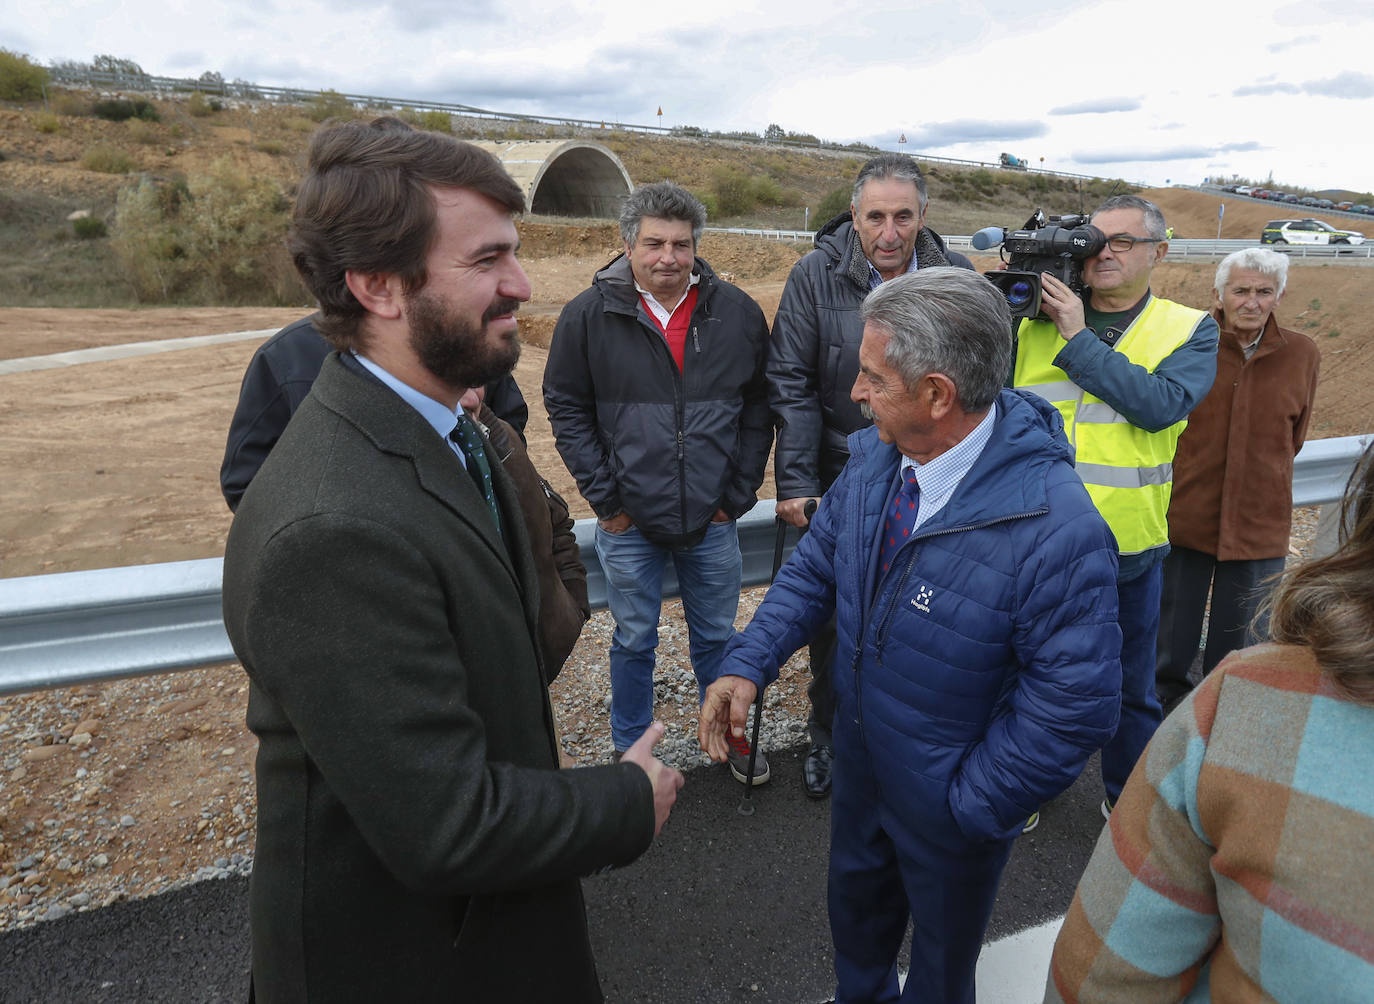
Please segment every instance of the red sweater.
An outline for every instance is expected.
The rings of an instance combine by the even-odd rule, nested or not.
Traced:
[[[660,324],[654,312],[646,306],[646,311],[659,329],[664,335],[671,353],[681,373],[684,366],[685,340],[691,317],[696,306],[698,295],[698,286],[694,284],[689,287],[685,298],[672,313],[666,329]],[[640,295],[646,299],[645,294]]]

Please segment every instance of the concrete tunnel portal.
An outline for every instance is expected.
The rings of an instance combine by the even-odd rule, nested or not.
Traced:
[[[525,192],[526,212],[542,215],[605,218],[617,218],[624,199],[633,187],[627,171],[614,153],[602,145],[586,140],[478,143],[495,155]]]

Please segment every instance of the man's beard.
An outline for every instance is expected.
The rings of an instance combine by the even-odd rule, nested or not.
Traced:
[[[475,326],[452,310],[437,297],[421,292],[407,297],[407,314],[409,325],[409,342],[424,367],[439,380],[452,387],[473,387],[485,385],[509,373],[519,359],[521,347],[516,333],[493,344],[486,325],[492,318],[512,313],[519,307],[519,301],[503,298],[492,303],[483,314],[480,324]]]
[[[861,402],[858,406],[862,416],[871,422],[876,421],[876,415],[871,407],[865,402]]]

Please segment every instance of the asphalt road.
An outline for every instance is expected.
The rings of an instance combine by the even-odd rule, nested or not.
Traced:
[[[604,990],[612,1004],[723,1002],[807,1004],[828,1000],[833,988],[824,895],[829,803],[807,800],[800,785],[802,748],[770,754],[773,782],[755,791],[752,817],[737,812],[743,790],[721,766],[690,773],[671,820],[651,850],[631,867],[584,882],[593,939]],[[0,937],[0,1002],[22,1004],[121,1002],[245,1002],[249,961],[246,878],[201,882],[180,891],[70,916]],[[998,939],[1063,914],[1102,825],[1100,780],[1095,759],[1072,789],[1043,809],[1039,828],[1019,840],[1003,880],[987,939]],[[1023,1000],[1037,999],[1044,981],[1044,959],[1027,959]]]

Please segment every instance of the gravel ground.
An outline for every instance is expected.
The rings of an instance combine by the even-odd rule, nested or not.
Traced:
[[[256,817],[253,772],[256,741],[242,723],[248,685],[238,665],[231,665],[0,699],[0,932],[172,889],[197,881],[250,872]],[[610,755],[607,653],[613,624],[605,611],[595,614],[552,690],[567,766],[607,762]],[[671,765],[686,769],[708,763],[696,743],[696,685],[687,655],[687,634],[678,602],[665,603],[660,630],[656,709],[668,728],[658,754]],[[766,694],[760,746],[764,751],[794,747],[805,741],[807,664],[803,653],[792,660]],[[1306,557],[1317,528],[1316,508],[1295,510],[1291,556]],[[763,592],[755,588],[743,594],[736,625],[746,625]]]

